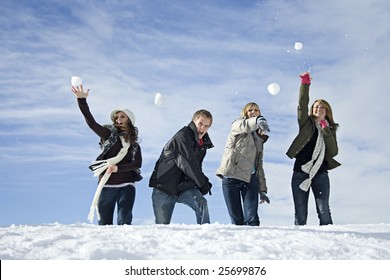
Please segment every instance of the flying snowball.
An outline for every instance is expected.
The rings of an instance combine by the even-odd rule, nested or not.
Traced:
[[[82,79],[80,77],[76,76],[72,76],[71,78],[71,82],[72,86],[77,87],[81,85],[82,83]]]
[[[298,50],[297,51],[302,49],[303,45],[302,43],[298,42],[296,42],[294,48],[296,49],[294,50]]]
[[[280,88],[279,84],[275,83],[272,83],[268,85],[267,89],[271,95],[277,95],[279,93],[280,89]]]
[[[159,106],[163,103],[164,99],[164,96],[160,93],[156,93],[154,101],[155,105]]]

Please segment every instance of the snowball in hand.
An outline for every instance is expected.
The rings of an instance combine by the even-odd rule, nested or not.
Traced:
[[[82,83],[82,79],[80,77],[76,76],[72,76],[71,78],[71,82],[72,86],[77,87],[81,85]]]
[[[279,84],[275,83],[272,83],[268,85],[267,89],[271,95],[275,95],[279,93],[280,89],[280,88]]]
[[[160,93],[156,93],[154,101],[155,105],[159,106],[163,103],[164,99],[163,95]]]
[[[299,42],[296,42],[294,47],[296,51],[297,50],[301,50],[303,46],[303,44]]]

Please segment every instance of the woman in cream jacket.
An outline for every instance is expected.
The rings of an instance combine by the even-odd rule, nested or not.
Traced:
[[[222,178],[222,186],[224,197],[232,224],[241,225],[259,226],[260,224],[258,213],[259,195],[260,193],[260,203],[266,202],[269,203],[269,199],[267,196],[267,189],[266,180],[263,167],[263,144],[267,141],[269,129],[266,119],[261,115],[259,106],[255,102],[250,102],[241,110],[241,117],[233,122],[226,143],[224,152],[220,166],[217,171],[217,176]]]

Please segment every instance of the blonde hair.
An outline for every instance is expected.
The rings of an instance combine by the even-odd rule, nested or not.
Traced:
[[[259,109],[259,113],[261,116],[261,111],[259,106],[254,102],[251,102],[247,103],[241,111],[240,116],[243,118],[248,118],[247,114],[250,108],[254,106],[255,106]]]

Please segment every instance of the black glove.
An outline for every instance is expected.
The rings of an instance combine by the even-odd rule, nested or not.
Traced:
[[[261,130],[265,131],[270,132],[269,125],[268,127],[267,121],[263,116],[259,116],[256,121],[259,128]]]
[[[259,136],[263,141],[263,143],[266,143],[269,137],[268,135],[264,134],[260,134]]]
[[[207,182],[207,183],[203,185],[200,189],[200,192],[203,194],[201,195],[206,195],[208,192],[211,196],[211,192],[212,184],[209,182]]]
[[[264,203],[264,201],[268,203],[268,204],[270,203],[270,199],[268,197],[265,192],[260,192],[260,204]]]

